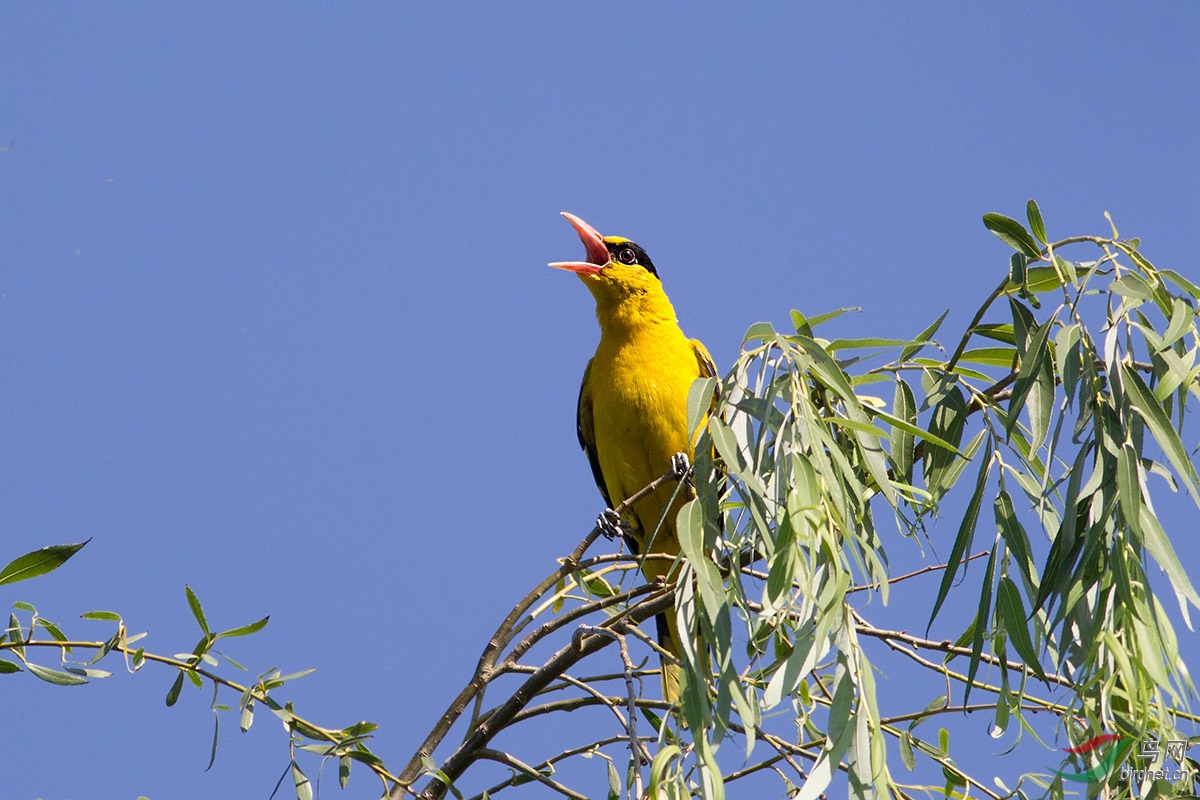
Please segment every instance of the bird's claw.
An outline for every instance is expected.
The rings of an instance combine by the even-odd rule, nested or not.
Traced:
[[[672,456],[671,461],[671,467],[677,479],[685,477],[691,468],[688,456],[683,452],[679,452]]]
[[[612,508],[605,508],[603,512],[598,516],[596,524],[602,534],[609,540],[613,540],[618,536],[622,535],[620,516]]]

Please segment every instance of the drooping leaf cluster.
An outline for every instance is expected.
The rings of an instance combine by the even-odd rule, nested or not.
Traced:
[[[799,798],[815,798],[844,770],[851,797],[904,796],[910,791],[889,752],[911,770],[920,754],[942,768],[944,793],[1033,791],[965,773],[955,765],[945,742],[926,741],[882,710],[863,639],[901,640],[872,626],[854,600],[867,587],[886,604],[892,579],[885,548],[912,546],[879,531],[880,514],[895,519],[902,534],[949,555],[926,623],[933,626],[948,599],[976,608],[968,626],[947,639],[938,668],[959,682],[963,707],[982,691],[994,707],[993,735],[1002,737],[1014,719],[1030,731],[1029,710],[1054,710],[1069,741],[1109,730],[1129,741],[1186,738],[1178,726],[1194,688],[1180,658],[1176,632],[1153,583],[1160,572],[1183,621],[1200,601],[1155,510],[1154,494],[1181,488],[1200,504],[1196,471],[1181,434],[1188,403],[1200,397],[1200,332],[1195,321],[1200,289],[1178,273],[1154,267],[1135,241],[1103,236],[1048,241],[1037,205],[1029,202],[1029,227],[1001,215],[987,214],[984,225],[1015,250],[1003,281],[987,298],[949,356],[934,346],[944,316],[910,341],[821,339],[815,327],[835,315],[808,318],[794,311],[794,332],[759,323],[750,330],[737,365],[720,384],[721,410],[706,419],[698,410],[697,499],[680,513],[680,541],[687,561],[679,582],[677,608],[682,628],[696,632],[685,652],[685,714],[697,753],[689,791],[720,798],[721,771],[713,751],[734,729],[745,731],[749,748],[765,714],[789,703],[798,721],[791,781]],[[967,498],[961,517],[931,524],[952,494]],[[1061,795],[1062,778],[1044,770],[1021,778]],[[981,575],[957,585],[968,561],[980,549],[987,559]],[[1070,754],[1059,773],[1087,772],[1090,755]],[[703,409],[717,381],[694,386],[693,409]],[[1192,786],[1185,780],[1154,789],[1166,794]],[[918,722],[955,706],[942,697],[942,708],[917,716]],[[1093,257],[1074,261],[1066,256],[1089,246]],[[981,664],[997,681],[982,682]],[[1112,791],[1130,788],[1111,777]],[[931,698],[916,698],[915,713]]]

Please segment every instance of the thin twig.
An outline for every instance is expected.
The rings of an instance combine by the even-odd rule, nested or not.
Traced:
[[[589,800],[587,796],[576,792],[549,777],[542,772],[524,763],[505,752],[488,748],[484,748],[477,752],[477,758],[495,761],[514,769],[561,794],[574,800]]]

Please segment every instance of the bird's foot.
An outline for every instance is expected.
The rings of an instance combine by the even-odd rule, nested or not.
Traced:
[[[618,536],[622,535],[620,516],[612,508],[605,508],[597,519],[596,524],[602,534],[609,540],[613,540]]]
[[[672,456],[671,461],[671,468],[674,473],[676,478],[682,478],[686,476],[691,468],[690,462],[687,454],[683,452],[679,452]]]

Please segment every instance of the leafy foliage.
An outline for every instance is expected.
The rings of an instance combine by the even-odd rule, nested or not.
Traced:
[[[193,590],[184,593],[201,636],[192,651],[174,656],[147,654],[116,613],[99,610],[83,618],[117,625],[103,641],[74,641],[19,601],[0,642],[0,673],[23,672],[63,686],[109,676],[95,664],[117,652],[132,673],[152,662],[176,670],[166,701],[174,705],[186,683],[213,686],[213,713],[236,710],[246,731],[259,704],[283,720],[290,737],[286,779],[301,800],[315,794],[298,754],[336,760],[342,787],[355,760],[379,776],[391,794],[438,798],[476,784],[478,800],[533,782],[564,797],[583,798],[602,785],[608,797],[724,798],[726,785],[757,793],[768,779],[790,797],[1064,797],[1070,782],[1089,782],[1089,797],[1166,797],[1193,793],[1200,766],[1177,748],[1136,748],[1137,743],[1186,743],[1192,685],[1160,587],[1168,588],[1184,624],[1200,599],[1154,507],[1163,490],[1185,492],[1200,508],[1200,480],[1182,433],[1189,403],[1200,398],[1200,289],[1176,272],[1154,267],[1134,240],[1086,235],[1050,242],[1039,208],[1030,200],[1025,224],[995,213],[983,225],[1013,250],[1004,273],[948,354],[937,341],[946,313],[911,339],[824,339],[817,332],[848,309],[812,317],[794,311],[789,330],[760,322],[747,333],[740,358],[725,378],[697,380],[687,405],[698,457],[689,476],[671,469],[616,510],[619,514],[645,493],[672,482],[691,497],[677,519],[681,552],[670,582],[639,583],[640,560],[671,555],[588,554],[602,532],[597,527],[500,622],[469,680],[401,771],[393,774],[367,746],[373,723],[326,729],[302,718],[272,694],[300,675],[267,670],[245,686],[220,675],[219,640],[254,634],[267,620],[215,633]],[[1058,737],[1076,746],[1047,754],[1042,772],[1026,770],[1012,785],[973,773],[955,761],[953,714],[990,713],[993,738]],[[639,625],[662,612],[675,613],[683,636],[681,703],[676,709],[644,693],[661,652]],[[572,743],[532,764],[494,745],[502,731],[561,720]],[[924,574],[937,580],[922,601],[924,636],[879,626],[873,614]],[[44,548],[0,569],[0,586],[55,570],[84,545]],[[939,696],[876,686],[882,666],[925,670],[947,687]],[[604,710],[617,729],[604,734],[565,715],[591,707]],[[896,576],[888,558],[900,548],[923,555],[924,567]],[[1182,767],[1173,778],[1120,776],[1164,767],[1169,755]],[[52,667],[29,660],[37,647],[58,651],[61,664]],[[586,794],[571,787],[584,769],[603,770]],[[73,660],[76,649],[94,654],[88,662]],[[232,690],[237,706],[217,702]]]
[[[899,640],[870,626],[851,601],[850,588],[870,587],[886,604],[890,577],[876,515],[886,509],[906,536],[921,536],[945,497],[962,482],[970,492],[930,615],[932,626],[974,546],[988,495],[996,524],[973,617],[938,668],[962,685],[963,703],[981,689],[994,698],[997,736],[1015,719],[1029,729],[1028,710],[1053,709],[1071,738],[1112,730],[1130,741],[1185,739],[1176,726],[1194,687],[1179,657],[1176,634],[1149,581],[1152,563],[1165,573],[1184,621],[1200,601],[1153,509],[1150,476],[1183,488],[1200,504],[1196,471],[1180,435],[1189,396],[1200,398],[1196,287],[1176,273],[1155,268],[1132,241],[1083,236],[1051,244],[1036,205],[1028,206],[1029,228],[998,214],[984,216],[986,227],[1015,250],[1006,279],[989,295],[949,358],[922,357],[941,320],[910,342],[822,340],[798,312],[793,334],[761,323],[750,330],[741,358],[720,389],[727,406],[705,424],[697,467],[698,497],[679,519],[688,536],[676,607],[682,626],[698,633],[687,652],[685,717],[696,740],[698,785],[706,796],[720,796],[717,765],[706,755],[737,719],[751,731],[766,712],[790,701],[799,717],[798,755],[811,764],[796,771],[797,797],[814,798],[828,787],[839,764],[846,770],[851,796],[906,795],[888,767],[886,740],[897,741],[906,768],[915,766],[914,737],[895,728],[881,711],[862,637]],[[962,787],[997,797],[981,780],[956,770],[944,742],[916,748],[943,767],[947,797]],[[1069,244],[1097,247],[1095,259],[1073,263],[1062,256]],[[1067,691],[1057,704],[1033,696],[1032,680]],[[1062,780],[1030,772],[1027,778],[1061,796]],[[976,680],[982,662],[997,668],[998,687]],[[869,392],[890,383],[891,404]],[[898,350],[899,357],[875,367],[865,365]],[[966,661],[965,675],[948,670],[954,660]],[[1128,793],[1130,784],[1111,779],[1111,790]],[[1087,771],[1078,753],[1067,760]]]

